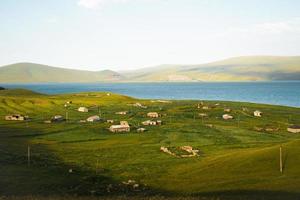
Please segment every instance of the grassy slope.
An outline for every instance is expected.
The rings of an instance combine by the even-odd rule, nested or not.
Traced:
[[[286,128],[289,123],[299,124],[300,109],[287,107],[242,103],[220,102],[220,106],[209,111],[197,110],[195,101],[174,101],[168,104],[135,99],[114,94],[108,97],[105,93],[86,93],[51,96],[37,94],[23,90],[0,91],[0,115],[17,112],[30,115],[33,121],[27,122],[5,122],[1,116],[0,123],[0,194],[13,195],[49,195],[76,194],[89,195],[93,193],[100,195],[121,195],[125,194],[146,195],[158,194],[169,195],[193,195],[237,198],[264,197],[272,199],[282,197],[293,199],[299,197],[300,175],[298,168],[300,161],[299,155],[300,147],[299,135],[286,133]],[[107,131],[108,124],[104,123],[86,124],[79,124],[78,120],[99,113],[95,105],[100,105],[102,117],[109,119],[122,120],[128,120],[134,129],[128,134],[112,134]],[[201,157],[180,159],[164,154],[159,151],[160,146],[178,147],[183,145],[190,145],[201,150]],[[160,127],[147,127],[148,132],[141,134],[135,133],[135,127],[140,122],[147,119],[144,115],[149,111],[158,111],[166,115],[161,119],[166,123]],[[73,100],[73,104],[68,110],[70,118],[69,123],[53,124],[42,124],[43,120],[49,118],[55,114],[64,114],[66,110],[63,106],[67,100]],[[278,171],[278,147],[283,143],[285,165],[283,176]],[[223,121],[220,117],[223,113],[223,107],[229,107],[233,109],[232,114],[240,119],[239,128],[237,119],[230,121]],[[142,185],[143,190],[135,191],[123,186],[120,182],[133,179]],[[254,126],[264,126],[279,127],[279,131],[273,133],[259,132],[253,131]],[[209,128],[205,126],[197,115],[198,112],[207,112],[209,117],[204,119],[204,123],[214,124],[214,128]],[[32,163],[28,168],[26,157],[27,145],[31,145],[32,153]],[[254,118],[251,114],[254,109],[261,109],[264,113],[264,118]],[[82,105],[92,108],[90,113],[77,113],[76,108]],[[138,101],[147,105],[148,109],[135,108],[127,105]],[[116,116],[115,111],[129,110],[130,114],[126,116]],[[241,107],[247,107],[250,111],[242,112]],[[204,102],[208,105],[212,105],[216,102]],[[71,167],[75,173],[67,173]],[[111,184],[111,192],[107,191]]]
[[[95,72],[90,71],[76,70],[52,67],[48,66],[31,63],[19,63],[11,65],[5,66],[0,68],[0,82],[5,83],[11,83],[17,82],[17,83],[40,82],[92,82],[111,81],[115,81],[121,79],[120,75],[115,72],[107,70]]]
[[[300,57],[286,57],[264,56],[249,56],[247,57],[238,57],[216,62],[199,65],[166,65],[158,67],[150,68],[143,70],[138,70],[127,74],[127,76],[136,81],[168,81],[170,75],[179,75],[187,77],[191,80],[214,81],[246,81],[279,80],[300,80]]]

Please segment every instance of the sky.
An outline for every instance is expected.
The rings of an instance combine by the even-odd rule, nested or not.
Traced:
[[[69,68],[88,70],[101,70],[105,69],[120,70],[127,70],[163,64],[200,64],[232,57],[254,55],[294,56],[300,54],[300,0],[295,0],[0,0],[0,65],[4,65],[19,62],[31,62]]]

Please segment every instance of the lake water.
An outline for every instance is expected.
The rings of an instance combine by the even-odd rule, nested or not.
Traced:
[[[57,94],[88,91],[107,91],[131,96],[139,98],[156,99],[190,99],[213,100],[224,100],[250,102],[273,104],[300,107],[300,82],[257,82],[221,83],[216,83],[96,83],[80,84],[76,83],[64,84],[53,83],[49,84],[1,84],[5,87],[10,88],[26,88],[35,91],[48,94]]]

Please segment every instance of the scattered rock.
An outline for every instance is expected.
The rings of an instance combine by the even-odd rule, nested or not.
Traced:
[[[188,155],[181,155],[179,156],[172,152],[166,147],[163,147],[163,146],[159,149],[165,153],[169,154],[176,157],[183,157],[181,158],[187,157],[191,157],[198,156],[198,154],[199,150],[193,149],[193,147],[189,146],[184,146],[180,147],[180,149],[189,153]]]
[[[165,153],[169,154],[173,156],[176,156],[176,154],[172,153],[167,147],[163,147],[163,146],[159,149]]]
[[[206,127],[213,128],[213,125],[211,124],[205,124]]]
[[[199,113],[199,116],[202,117],[206,117],[209,116],[205,113]]]
[[[227,108],[226,109],[225,107],[224,112],[231,112],[231,109]]]
[[[225,114],[221,117],[225,120],[229,120],[234,118],[234,117],[228,114]]]

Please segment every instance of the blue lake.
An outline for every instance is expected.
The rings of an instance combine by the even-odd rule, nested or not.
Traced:
[[[191,99],[214,100],[222,100],[237,101],[273,104],[300,107],[300,82],[243,82],[235,83],[237,82],[225,83],[216,82],[214,83],[89,83],[85,84],[77,83],[63,84],[57,83],[45,84],[46,83],[39,84],[0,84],[5,87],[10,88],[26,88],[35,91],[48,94],[57,94],[88,91],[107,91],[131,96],[139,98],[156,99]]]

